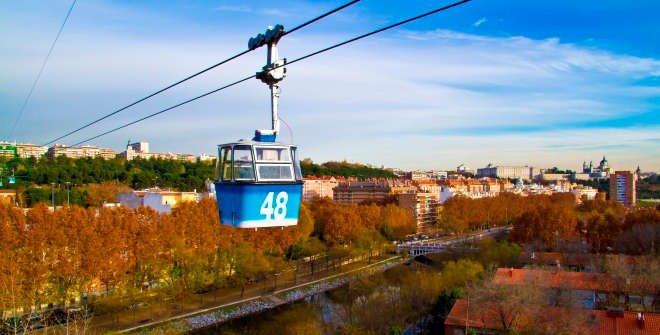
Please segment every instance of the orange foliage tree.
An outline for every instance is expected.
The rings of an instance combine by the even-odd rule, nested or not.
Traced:
[[[165,285],[191,291],[210,285],[234,284],[243,286],[247,282],[273,275],[287,267],[283,256],[291,256],[293,246],[299,246],[298,256],[332,255],[326,251],[333,244],[342,249],[344,245],[353,244],[356,251],[372,256],[386,243],[385,238],[399,238],[415,231],[415,221],[409,212],[394,205],[375,205],[345,206],[326,200],[301,205],[299,224],[291,227],[266,228],[257,230],[239,229],[219,224],[217,207],[214,199],[203,199],[199,202],[183,202],[169,214],[160,214],[147,207],[86,208],[75,206],[59,208],[53,212],[46,204],[39,204],[26,211],[0,203],[0,308],[2,312],[53,302],[66,304],[88,292],[134,292],[148,289],[153,285]]]
[[[606,251],[612,247],[617,236],[622,232],[623,228],[624,208],[620,203],[612,201],[606,201],[602,199],[584,201],[581,205],[577,207],[577,217],[579,221],[580,230],[596,252]]]

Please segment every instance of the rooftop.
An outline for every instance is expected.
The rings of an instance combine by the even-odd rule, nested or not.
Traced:
[[[583,290],[614,291],[616,287],[614,280],[605,274],[599,273],[571,272],[528,269],[499,268],[496,273],[493,282],[497,284],[515,285],[516,284],[534,284],[546,287],[558,288],[561,287],[569,287],[574,289]]]
[[[647,313],[639,314],[636,312],[616,312],[600,310],[587,310],[571,311],[571,312],[583,313],[593,321],[593,325],[591,334],[596,335],[608,335],[612,334],[625,335],[650,335],[660,334],[660,314],[654,313]],[[500,317],[493,305],[492,308],[486,308],[483,313],[476,315],[473,311],[466,325],[473,328],[498,330],[502,328]],[[468,301],[464,299],[458,299],[446,319],[445,326],[465,327],[468,314]],[[552,322],[553,315],[557,315],[560,311],[557,307],[544,307],[542,315],[548,322]]]

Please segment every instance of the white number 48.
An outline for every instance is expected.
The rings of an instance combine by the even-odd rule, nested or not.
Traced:
[[[263,202],[260,209],[260,214],[265,216],[265,221],[273,221],[273,216],[275,220],[282,220],[285,218],[287,210],[286,205],[288,201],[288,196],[287,192],[279,192],[275,200],[275,206],[273,209],[273,204],[274,192],[269,192]]]

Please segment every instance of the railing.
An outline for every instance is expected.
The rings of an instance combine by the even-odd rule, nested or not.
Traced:
[[[398,242],[396,246],[397,252],[408,251],[409,255],[413,257],[432,253],[436,253],[444,251],[446,247],[454,244],[467,242],[471,240],[483,238],[484,237],[496,235],[511,229],[510,225],[503,227],[497,227],[484,231],[478,232],[468,236],[463,237],[430,239],[414,241]]]

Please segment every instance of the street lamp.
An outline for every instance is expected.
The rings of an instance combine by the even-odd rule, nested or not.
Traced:
[[[54,187],[55,183],[53,182],[51,182],[51,200],[53,211],[54,213],[55,209],[54,194]]]
[[[282,274],[278,272],[279,273],[275,273],[274,276],[274,286],[275,284],[274,290],[277,290],[277,278]]]
[[[66,183],[67,189],[67,207],[70,207],[70,182],[67,181]]]

